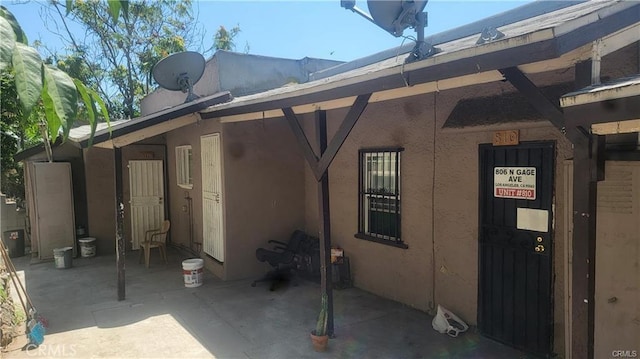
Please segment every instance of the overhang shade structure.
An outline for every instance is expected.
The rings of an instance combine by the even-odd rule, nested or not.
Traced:
[[[608,45],[602,55],[615,51],[635,41],[640,30],[640,4],[636,2],[597,2],[591,1],[534,16],[499,27],[506,37],[479,45],[475,44],[480,33],[442,43],[435,43],[442,52],[424,60],[408,64],[404,64],[404,56],[397,56],[377,62],[368,64],[350,71],[306,83],[272,90],[253,95],[240,97],[226,103],[212,106],[201,112],[202,119],[217,118],[222,122],[257,120],[284,116],[282,108],[291,107],[295,113],[311,113],[318,109],[327,110],[350,107],[356,96],[371,93],[370,103],[377,102],[476,84],[499,81],[505,79],[499,70],[516,67],[526,75],[570,67],[577,62],[591,58],[593,42],[597,40],[606,41]]]
[[[216,94],[196,99],[196,100],[173,107],[154,113],[129,120],[121,120],[114,123],[110,126],[105,126],[96,132],[93,139],[94,146],[105,148],[120,148],[133,143],[165,133],[170,131],[199,121],[200,117],[198,113],[202,110],[214,105],[229,101],[233,98],[227,90]],[[89,140],[90,134],[85,127],[84,129],[73,130],[69,136],[71,141],[77,143],[81,148],[85,148],[89,147]]]
[[[236,99],[231,102],[210,107],[202,112],[203,119],[216,118],[223,122],[255,120],[277,117],[286,117],[317,180],[321,179],[331,161],[332,151],[325,152],[319,162],[296,122],[295,114],[350,107],[350,113],[358,113],[363,96],[367,96],[367,103],[378,102],[475,84],[507,80],[524,96],[531,105],[574,143],[574,178],[581,179],[574,183],[574,216],[573,249],[574,257],[571,319],[573,332],[571,350],[573,357],[593,358],[594,338],[595,218],[597,181],[604,177],[604,137],[591,135],[589,129],[568,122],[562,108],[546,97],[526,75],[575,66],[575,87],[586,86],[599,77],[599,58],[637,41],[640,30],[640,3],[619,1],[609,2],[595,2],[591,1],[560,8],[550,12],[540,12],[512,23],[507,22],[503,19],[492,19],[500,25],[484,24],[490,28],[498,29],[501,35],[487,41],[477,41],[478,33],[471,36],[450,36],[451,41],[443,43],[432,42],[441,52],[427,59],[407,64],[401,56],[367,64],[349,71],[288,88],[277,89]],[[324,227],[331,228],[326,217]]]
[[[110,148],[115,151],[115,158],[116,238],[117,281],[118,285],[117,294],[118,300],[125,300],[125,252],[124,219],[125,218],[123,188],[122,157],[121,148],[130,144],[165,133],[170,131],[199,121],[198,111],[212,105],[230,100],[232,95],[228,92],[223,92],[201,98],[149,115],[126,121],[119,121],[112,126],[107,126],[96,132],[93,139],[96,147]],[[70,135],[70,139],[83,149],[90,146],[90,135],[85,128],[76,131]]]
[[[604,136],[615,133],[637,132],[640,127],[640,81],[637,77],[606,86],[597,85],[600,58],[639,41],[640,27],[640,1],[622,1],[547,2],[541,0],[466,26],[424,39],[439,49],[438,53],[424,60],[405,63],[410,47],[390,51],[321,71],[310,77],[312,81],[279,88],[232,99],[229,93],[220,93],[136,119],[97,132],[94,141],[97,146],[116,149],[203,120],[215,119],[223,123],[281,118],[286,119],[318,184],[318,198],[322,255],[323,291],[330,295],[328,255],[330,237],[328,171],[331,163],[368,104],[474,85],[507,80],[523,96],[533,108],[549,121],[574,144],[574,210],[572,298],[572,336],[571,351],[573,358],[593,358],[593,301],[595,261],[595,228],[596,184],[604,175]],[[531,79],[531,75],[569,68],[575,68],[574,88],[583,90],[563,96],[560,105],[546,96]],[[298,120],[298,115],[314,113],[320,153],[315,153]],[[349,108],[347,114],[332,140],[328,142],[326,135],[326,110]],[[493,29],[503,35],[488,38],[482,33],[485,28]],[[83,147],[87,147],[88,135],[73,139]],[[330,315],[330,333],[333,319]]]

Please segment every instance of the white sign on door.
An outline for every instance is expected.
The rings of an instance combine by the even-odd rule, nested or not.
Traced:
[[[508,198],[534,200],[536,199],[536,167],[494,167],[494,196],[500,198]]]

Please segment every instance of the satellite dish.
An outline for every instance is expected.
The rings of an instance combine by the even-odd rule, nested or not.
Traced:
[[[180,90],[184,93],[188,93],[185,103],[195,100],[200,97],[193,93],[193,85],[198,82],[204,73],[205,63],[205,59],[200,53],[188,51],[173,54],[166,57],[159,61],[153,68],[152,72],[154,80],[162,87],[172,91],[176,91]]]
[[[424,30],[427,20],[427,13],[423,12],[428,0],[367,0],[370,15],[355,6],[355,0],[341,0],[341,6],[358,14],[395,36],[399,37],[403,35],[403,31],[408,27],[414,28],[417,34],[416,44],[406,62],[411,62],[423,59],[437,53],[437,49],[424,41]]]
[[[397,37],[402,36],[405,28],[410,27],[416,28],[420,25],[416,16],[423,11],[428,1],[408,1],[404,0],[388,1],[383,1],[369,0],[367,2],[369,11],[375,23],[382,28]],[[426,25],[422,24],[423,28]]]

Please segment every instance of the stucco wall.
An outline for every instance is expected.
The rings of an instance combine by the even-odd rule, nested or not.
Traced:
[[[572,156],[571,145],[558,130],[545,120],[524,123],[515,117],[511,123],[455,129],[442,129],[445,122],[459,99],[490,96],[517,91],[507,82],[495,82],[369,105],[329,167],[332,237],[333,244],[343,247],[350,258],[355,286],[427,311],[439,303],[452,310],[470,324],[476,324],[478,279],[478,144],[491,142],[495,129],[520,129],[520,141],[554,141],[556,145],[553,238],[554,352],[564,353],[564,248],[562,235],[565,231],[564,177],[563,161]],[[402,239],[410,248],[405,250],[354,238],[358,225],[357,172],[359,148],[402,146],[401,185]],[[602,58],[602,79],[626,76],[638,72],[638,43]],[[309,168],[305,170],[306,208],[306,227],[311,232],[317,232],[317,187]],[[573,68],[529,76],[536,85],[541,87],[557,83],[570,83],[574,80]],[[347,111],[343,109],[328,112],[329,137],[335,132]],[[302,123],[309,138],[315,143],[312,116],[305,116]]]
[[[92,147],[84,150],[87,196],[88,235],[96,238],[97,255],[110,255],[115,253],[116,202],[115,193],[115,150]],[[126,250],[131,250],[131,215],[129,199],[129,181],[128,160],[164,160],[164,145],[152,144],[148,145],[142,144],[123,147],[122,152],[123,198],[125,207],[124,230]],[[157,143],[164,140],[156,138],[149,141]]]
[[[222,196],[225,220],[225,261],[224,266],[203,254],[208,268],[221,278],[232,279],[258,277],[269,269],[268,265],[258,262],[255,257],[255,248],[266,246],[269,239],[287,240],[293,230],[304,226],[304,188],[303,163],[290,130],[283,120],[252,121],[220,125],[216,120],[210,120],[182,128],[167,135],[169,158],[169,186],[173,241],[185,245],[189,244],[187,236],[189,223],[188,213],[183,211],[183,206],[188,205],[184,195],[188,192],[193,202],[193,234],[195,242],[202,242],[202,192],[200,136],[217,132],[221,134],[224,192]],[[176,185],[174,147],[180,145],[191,145],[193,153],[193,190],[186,190]]]
[[[360,288],[429,312],[439,303],[453,311],[470,324],[476,324],[477,311],[478,251],[478,144],[491,143],[494,127],[477,127],[458,130],[442,129],[444,123],[460,98],[486,96],[514,91],[509,83],[496,83],[416,96],[410,98],[369,105],[329,168],[332,236],[333,244],[343,247],[350,258],[354,284]],[[355,238],[358,212],[357,181],[358,149],[370,147],[389,147],[402,146],[401,185],[402,238],[410,249],[401,249]],[[526,124],[502,124],[497,126],[520,130],[521,141],[557,141],[556,173],[556,198],[559,198],[563,176],[561,162],[570,155],[570,145],[559,132],[546,121]],[[562,352],[563,336],[563,287],[562,242],[559,236],[564,225],[559,214],[564,208],[556,199],[554,248],[556,281],[554,285],[555,307],[555,340],[557,352]],[[315,181],[307,169],[306,184],[307,229],[317,231],[317,206]],[[531,77],[539,85],[571,78],[572,72],[564,74],[556,73]],[[330,111],[328,118],[330,136],[335,132],[347,110]],[[306,116],[304,123],[306,132],[313,138],[312,120]]]
[[[87,233],[91,236],[96,238],[96,250],[98,255],[111,255],[115,253],[115,221],[116,217],[115,212],[116,204],[115,195],[115,179],[114,150],[93,147],[84,150],[87,196],[87,212],[88,222]]]
[[[356,286],[383,296],[423,310],[428,310],[432,279],[429,269],[431,261],[431,198],[429,189],[432,178],[431,172],[433,155],[430,145],[433,136],[432,125],[425,116],[431,99],[419,98],[407,103],[396,101],[369,105],[336,156],[329,169],[331,224],[332,243],[345,249],[345,255],[350,257],[352,274]],[[405,148],[401,155],[401,189],[402,234],[404,242],[409,246],[408,250],[353,238],[357,231],[358,205],[358,149],[370,147],[399,147]],[[307,229],[317,234],[318,222],[317,183],[307,169]],[[327,117],[329,139],[334,134],[348,110],[330,111]],[[312,116],[306,116],[304,120],[305,130],[311,141],[315,141]]]
[[[292,133],[284,119],[224,124],[223,129],[224,169],[226,197],[226,279],[234,279],[250,277],[258,277],[271,268],[267,264],[258,262],[255,256],[255,250],[260,247],[268,247],[267,241],[273,239],[287,242],[294,229],[304,229],[304,183],[303,160]]]
[[[204,121],[175,130],[166,134],[166,138],[168,157],[168,172],[167,179],[169,195],[169,209],[171,214],[172,228],[172,242],[184,246],[189,247],[189,241],[190,221],[193,221],[191,232],[193,243],[202,243],[203,235],[202,230],[203,226],[202,203],[202,181],[200,136],[221,132],[221,126],[217,120]],[[192,166],[193,188],[189,190],[177,186],[175,148],[182,145],[192,145]],[[210,257],[203,254],[205,261],[205,266],[218,277],[224,278],[224,267]],[[189,213],[189,202],[186,197],[191,198],[192,214]],[[194,249],[201,248],[194,245]]]

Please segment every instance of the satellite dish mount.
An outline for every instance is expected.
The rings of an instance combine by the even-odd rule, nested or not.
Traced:
[[[187,51],[173,54],[160,60],[154,67],[152,71],[153,77],[160,86],[171,91],[181,91],[188,94],[185,100],[185,103],[192,101],[200,97],[193,92],[193,85],[198,82],[204,73],[205,63],[205,59],[200,53]]]
[[[341,6],[358,14],[396,37],[402,37],[405,29],[409,27],[414,28],[417,35],[416,44],[406,60],[407,63],[424,59],[436,53],[436,48],[424,41],[424,29],[427,24],[427,13],[423,12],[428,0],[400,0],[390,1],[368,0],[368,7],[371,15],[358,8],[355,4],[356,0],[341,0]]]

